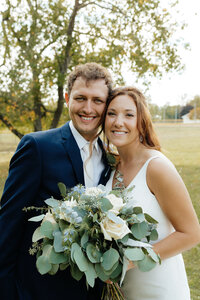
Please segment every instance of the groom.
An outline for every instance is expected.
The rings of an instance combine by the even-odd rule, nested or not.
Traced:
[[[29,214],[22,211],[23,208],[31,206],[40,207],[44,205],[44,200],[52,196],[58,199],[60,198],[57,182],[62,182],[69,188],[79,183],[88,186],[94,186],[100,183],[105,185],[109,175],[109,168],[107,164],[104,150],[100,139],[93,139],[96,135],[105,109],[106,101],[111,91],[112,81],[110,74],[106,69],[95,63],[89,63],[75,67],[68,79],[68,93],[66,99],[71,120],[60,128],[25,135],[20,142],[10,164],[9,175],[6,182],[1,202],[0,219],[0,300],[51,300],[60,299],[77,300],[100,299],[100,289],[97,285],[94,289],[86,290],[85,278],[78,282],[72,278],[69,269],[65,271],[60,271],[55,275],[40,275],[35,266],[36,257],[29,254],[32,235],[37,225],[32,222],[28,222]],[[91,140],[94,148],[90,157],[87,149]],[[86,168],[90,165],[89,172]]]

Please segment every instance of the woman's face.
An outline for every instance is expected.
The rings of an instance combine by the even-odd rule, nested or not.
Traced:
[[[129,145],[133,143],[139,142],[139,133],[137,127],[137,109],[133,99],[127,95],[119,95],[112,100],[108,107],[106,115],[105,124],[105,133],[108,139],[111,143],[117,147],[121,147]]]

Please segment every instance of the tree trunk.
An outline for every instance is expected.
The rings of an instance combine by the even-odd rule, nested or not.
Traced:
[[[63,85],[59,85],[58,88],[58,99],[57,108],[54,114],[53,120],[52,120],[50,128],[55,128],[57,127],[63,110],[64,100],[64,89]]]

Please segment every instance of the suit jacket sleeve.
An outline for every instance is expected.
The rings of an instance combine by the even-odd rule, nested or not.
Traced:
[[[7,179],[1,201],[0,220],[0,287],[1,299],[5,299],[14,300],[18,299],[16,295],[16,285],[15,280],[16,264],[21,241],[23,234],[23,229],[25,225],[25,221],[27,218],[26,214],[21,210],[25,207],[33,205],[40,183],[41,169],[41,162],[40,153],[36,141],[31,135],[27,135],[21,140],[17,149],[10,163],[9,175]]]

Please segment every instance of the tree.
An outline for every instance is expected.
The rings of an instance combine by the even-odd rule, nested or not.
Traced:
[[[193,120],[197,120],[196,119],[200,120],[200,107],[195,107],[197,108],[192,109],[189,114],[189,118]]]
[[[180,117],[181,117],[186,114],[190,112],[193,108],[193,106],[189,104],[185,104],[187,105],[183,106],[180,112]]]
[[[177,46],[172,37],[177,24],[171,21],[170,13],[166,8],[162,8],[159,0],[138,0],[134,1],[126,0],[97,0],[93,1],[85,0],[55,0],[51,1],[43,0],[5,0],[5,9],[2,13],[1,32],[1,39],[0,92],[0,119],[17,137],[22,137],[25,131],[19,129],[25,124],[33,125],[33,130],[37,131],[47,127],[52,128],[58,126],[64,108],[64,86],[67,75],[75,65],[89,61],[95,61],[111,69],[115,75],[118,82],[124,82],[120,72],[123,63],[127,63],[130,69],[140,77],[151,76],[161,76],[163,72],[182,68],[177,53]]]

